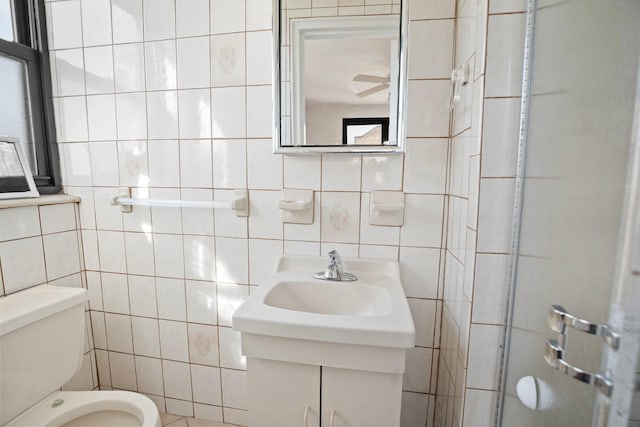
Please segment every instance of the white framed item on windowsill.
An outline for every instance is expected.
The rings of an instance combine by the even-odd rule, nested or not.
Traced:
[[[39,197],[39,193],[37,189],[27,160],[17,138],[7,137],[0,136],[0,199],[11,199],[20,198]]]

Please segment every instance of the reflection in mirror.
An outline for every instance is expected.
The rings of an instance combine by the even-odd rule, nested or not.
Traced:
[[[18,198],[27,197],[39,197],[30,169],[18,142],[15,138],[0,137],[0,199]]]
[[[279,28],[274,29],[274,39],[280,37],[276,57],[276,93],[281,95],[276,101],[280,114],[276,116],[276,152],[389,152],[402,151],[404,87],[406,47],[402,41],[406,31],[406,25],[401,25],[401,8],[406,8],[406,1],[401,5],[399,0],[391,0],[375,8],[362,6],[358,7],[326,7],[296,8],[297,2],[276,0]],[[355,13],[355,16],[340,16],[346,12]]]

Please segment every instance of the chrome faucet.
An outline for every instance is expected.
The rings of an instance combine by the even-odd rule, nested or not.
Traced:
[[[314,274],[314,278],[323,280],[336,281],[353,281],[357,280],[357,277],[351,273],[343,272],[342,261],[340,254],[335,250],[333,250],[328,253],[329,259],[329,263],[327,269],[323,272],[319,272]]]

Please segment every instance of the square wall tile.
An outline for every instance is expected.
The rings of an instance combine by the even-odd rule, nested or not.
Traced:
[[[281,199],[281,191],[253,190],[249,191],[250,211],[250,215],[248,220],[249,226],[249,234],[250,238],[283,239],[283,226],[280,213],[277,207],[278,203]]]
[[[178,104],[177,91],[159,91],[157,92],[148,92],[146,101],[147,103],[148,139],[159,139],[163,140],[170,139],[174,139],[178,137]]]
[[[408,77],[411,79],[424,79],[449,78],[453,67],[454,19],[444,19],[442,20],[416,21],[410,23],[410,32],[409,37],[411,41],[409,45],[408,70]]]
[[[213,325],[217,324],[217,305],[216,284],[212,282],[186,281],[186,306],[187,320],[190,322]]]
[[[209,89],[194,89],[192,90],[182,90],[178,91],[179,125],[179,134],[181,139],[198,138],[211,138],[211,94]]]
[[[283,242],[280,240],[254,239],[249,239],[249,283],[253,285],[260,285],[274,270],[276,263],[283,251]]]
[[[265,0],[246,0],[246,31],[263,30],[272,29],[272,2]]]
[[[228,188],[233,189],[246,188],[246,142],[243,140],[214,140],[212,145],[213,163],[213,186],[216,188]]]
[[[165,396],[185,400],[192,400],[192,394],[191,377],[189,364],[165,360],[162,361],[164,382]]]
[[[210,87],[210,61],[209,56],[210,48],[209,44],[210,38],[207,36],[203,37],[196,37],[177,40],[178,87],[181,89]]]
[[[76,230],[75,203],[63,203],[65,204],[49,205],[39,206],[41,226],[43,234],[57,233],[59,232]]]
[[[380,190],[402,190],[403,164],[404,156],[362,156],[362,182],[361,186],[363,191]]]
[[[214,215],[213,210],[199,209],[191,209],[187,208],[182,210],[183,230],[183,234],[202,235],[214,235]],[[213,200],[213,193],[211,189],[199,189],[181,188],[181,198],[184,200],[190,200],[209,201]]]
[[[220,369],[212,367],[196,365],[191,365],[191,374],[193,394],[193,398],[194,402],[199,402],[214,405],[222,405],[221,385],[220,376]]]
[[[447,106],[447,102],[449,91],[449,84],[447,80],[409,80],[408,87],[406,127],[406,133],[407,137],[444,137],[448,136],[449,130],[449,112]],[[426,104],[425,100],[432,100]]]
[[[56,122],[56,126],[59,133],[59,138],[58,142],[75,142],[88,140],[86,99],[82,96],[76,96],[72,97],[57,98]]]
[[[154,248],[156,275],[163,277],[184,278],[184,260],[182,236],[178,235],[160,234],[154,234]]]
[[[360,193],[354,192],[322,192],[322,198],[321,231],[321,240],[324,242],[349,243],[358,243],[359,239],[360,201]]]
[[[502,326],[497,326],[472,324],[471,328],[469,350],[469,365],[467,379],[467,387],[489,390],[496,390],[498,385],[498,380],[497,376],[499,367],[499,357],[501,342]]]
[[[117,136],[116,127],[116,114],[115,97],[112,95],[92,95],[87,97],[88,132],[90,141],[102,141],[115,140]]]
[[[402,402],[400,426],[402,427],[421,426],[426,425],[427,419],[428,403],[429,395],[418,393],[407,392],[403,391],[402,396]]]
[[[284,156],[272,153],[272,140],[268,139],[247,140],[247,162],[248,184],[248,189],[274,190],[278,190],[282,188],[283,182],[283,158]]]
[[[215,366],[219,366],[218,331],[218,327],[192,323],[188,323],[189,354],[191,363],[200,365]]]
[[[134,356],[131,354],[125,354],[109,351],[109,359],[112,387],[125,390],[137,390],[137,386]]]
[[[175,8],[176,18],[176,37],[182,37],[209,35],[209,0],[176,0]]]
[[[144,40],[159,40],[173,38],[175,37],[175,0],[144,0]]]
[[[273,132],[272,111],[273,113],[273,98],[271,85],[265,85],[263,86],[248,86],[246,89],[246,115],[247,137],[252,138],[264,138],[271,137]]]
[[[520,96],[522,85],[522,53],[524,42],[525,14],[505,14],[503,15],[490,15],[488,23],[487,58],[486,63],[486,97]]]
[[[147,357],[136,356],[135,359],[136,373],[138,388],[138,392],[157,395],[164,395],[163,376],[161,360]]]
[[[231,210],[216,210],[214,219],[215,225],[215,232],[216,236],[225,237],[246,238],[248,235],[248,218],[236,216]],[[234,194],[233,190],[214,190],[214,200],[230,201],[234,198]]]
[[[100,270],[107,272],[113,272],[126,273],[126,262],[124,236],[122,232],[106,231],[98,231],[98,246],[100,257]]]
[[[318,191],[321,189],[322,167],[321,156],[284,156],[284,188],[301,189],[310,189]]]
[[[186,321],[185,284],[183,280],[162,278],[157,276],[156,282],[158,309],[158,318],[163,319]]]
[[[118,139],[123,140],[146,139],[147,135],[146,102],[146,97],[144,93],[128,93],[126,94],[116,94],[117,131]]]
[[[246,98],[246,87],[226,87],[214,88],[211,91],[211,118],[212,134],[214,138],[244,138],[246,135]]]
[[[181,185],[184,187],[204,187],[208,188],[212,187],[213,178],[212,165],[212,145],[210,140],[182,140],[180,143],[180,159],[181,165],[180,169],[181,179]]]
[[[218,308],[218,325],[232,327],[231,321],[233,313],[249,295],[249,286],[243,285],[219,283],[217,285],[218,292],[217,296]]]
[[[113,230],[122,231],[123,225],[122,214],[119,207],[111,205],[111,199],[117,192],[117,188],[105,187],[93,187],[93,195],[94,203],[96,228],[100,230]]]
[[[448,139],[439,138],[437,139],[407,139],[406,144],[405,164],[404,173],[404,190],[408,193],[421,193],[444,194],[446,177],[447,165]]]
[[[246,371],[233,370],[229,369],[221,369],[222,388],[223,398],[226,405],[234,408],[243,409],[247,409]]]
[[[117,187],[119,184],[119,176],[118,153],[116,142],[94,142],[89,145],[93,183],[94,186],[102,186]],[[82,203],[86,200],[83,198]]]
[[[129,294],[131,314],[135,316],[154,317],[158,317],[157,312],[156,290],[155,279],[154,277],[137,276],[129,276],[128,280],[129,284]]]
[[[56,79],[52,83],[57,84],[57,96],[71,96],[84,95],[85,91],[84,67],[83,54],[82,49],[69,49],[53,52],[55,64]]]
[[[430,298],[434,299],[438,298],[438,285],[440,254],[440,249],[428,248],[400,247],[400,253],[399,257],[402,282],[407,297],[424,298]]]
[[[185,277],[188,279],[199,280],[214,281],[216,277],[215,264],[215,248],[213,236],[197,236],[183,235],[184,244],[185,270]]]
[[[242,354],[241,347],[241,333],[230,328],[221,327],[218,329],[219,335],[220,357],[220,363],[221,367],[228,368],[246,370],[246,357]]]
[[[145,50],[146,90],[168,90],[177,88],[177,75],[176,44],[176,40],[166,40],[162,41],[149,42],[144,44]],[[156,1],[166,1],[164,0],[153,0]]]
[[[272,35],[271,31],[255,31],[246,33],[246,56],[247,66],[246,85],[252,85],[271,84],[272,80]]]
[[[83,46],[94,46],[107,45],[112,43],[112,32],[111,9],[111,5],[109,0],[81,0],[82,23],[83,37]]]
[[[343,155],[339,156],[331,155],[324,155],[322,158],[322,187],[323,191],[359,191],[361,187],[362,156],[358,155]]]
[[[179,146],[178,141],[171,140],[165,141],[157,141],[149,142],[148,147],[149,173],[149,184],[154,187],[180,187],[180,181]]]
[[[245,85],[245,33],[234,33],[232,34],[222,34],[211,36],[210,46],[211,52],[210,56],[211,62],[211,84],[213,87],[234,86]]]
[[[4,241],[36,236],[41,234],[41,229],[39,211],[38,206],[28,206],[26,207],[19,207],[7,209],[0,209],[0,241]]]
[[[0,243],[0,266],[4,284],[4,289],[7,294],[29,287],[46,282],[47,278],[45,269],[43,243],[42,237],[38,236],[39,237],[27,238]]]
[[[211,32],[214,34],[240,32],[245,30],[245,1],[229,0],[210,0],[211,11],[210,16],[211,20],[210,24]]]
[[[125,233],[125,243],[127,263],[127,272],[130,274],[153,276],[155,273],[153,243],[151,233]]]
[[[123,353],[133,353],[133,347],[131,323],[131,316],[109,313],[105,313],[105,319],[107,339],[107,348],[111,351],[115,351]]]
[[[114,44],[138,42],[143,41],[143,23],[142,0],[112,0],[111,5],[113,36]]]
[[[52,37],[51,49],[67,49],[77,47],[82,47],[82,22],[81,15],[80,0],[73,0],[69,1],[51,3],[50,7],[51,13],[51,24],[50,22]]]
[[[405,198],[405,206],[404,223],[401,229],[400,241],[403,246],[436,247],[440,247],[442,239],[442,235],[444,208],[444,196],[434,195],[407,194]]]
[[[217,281],[221,282],[241,284],[248,284],[248,241],[245,239],[240,239],[216,237],[215,241],[216,245],[216,265]]]
[[[104,311],[121,314],[129,314],[130,312],[129,298],[127,276],[123,274],[101,273],[100,278],[102,285],[102,294]]]
[[[482,165],[481,169],[483,177],[515,177],[516,171],[519,140],[520,110],[521,98],[497,98],[485,100],[484,111],[485,124],[483,130]]]
[[[181,213],[182,209],[178,209],[171,207],[151,207],[151,216],[154,233],[162,233],[181,234],[182,230]],[[179,199],[180,190],[176,188],[151,188],[148,197],[162,199]],[[174,236],[173,239],[181,236]],[[178,244],[177,240],[175,243]]]
[[[163,359],[168,359],[185,362],[188,362],[188,351],[187,328],[187,324],[184,322],[179,322],[163,320],[159,320],[160,343],[161,355]],[[165,389],[167,386],[167,377],[165,371]],[[180,398],[180,396],[166,394],[167,396]]]
[[[136,44],[113,45],[113,60],[115,84],[115,92],[137,92],[145,90],[145,84],[144,45],[141,43],[134,43]]]
[[[140,355],[158,358],[160,357],[160,344],[158,320],[156,319],[138,317],[132,316],[131,319],[132,325],[133,347],[135,355]]]
[[[511,227],[512,223],[515,186],[515,179],[483,179],[481,181],[478,224],[478,239],[477,246],[478,252],[508,253],[511,249],[512,232]]]

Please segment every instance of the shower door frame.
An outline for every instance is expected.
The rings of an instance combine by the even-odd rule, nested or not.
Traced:
[[[638,66],[633,126],[629,150],[624,202],[620,230],[614,282],[612,286],[611,300],[608,322],[613,329],[621,332],[623,338],[619,349],[615,350],[606,345],[603,353],[602,371],[615,380],[611,399],[598,392],[594,408],[593,427],[622,426],[628,420],[634,391],[638,387],[637,364],[640,353],[640,213],[640,138],[640,62]],[[507,286],[507,307],[505,312],[500,361],[498,397],[495,410],[494,427],[502,427],[504,411],[515,300],[522,211],[526,171],[526,155],[535,26],[537,0],[527,0],[526,13],[525,42],[523,52],[523,69],[517,164],[514,200],[511,253],[509,265],[505,279]]]

